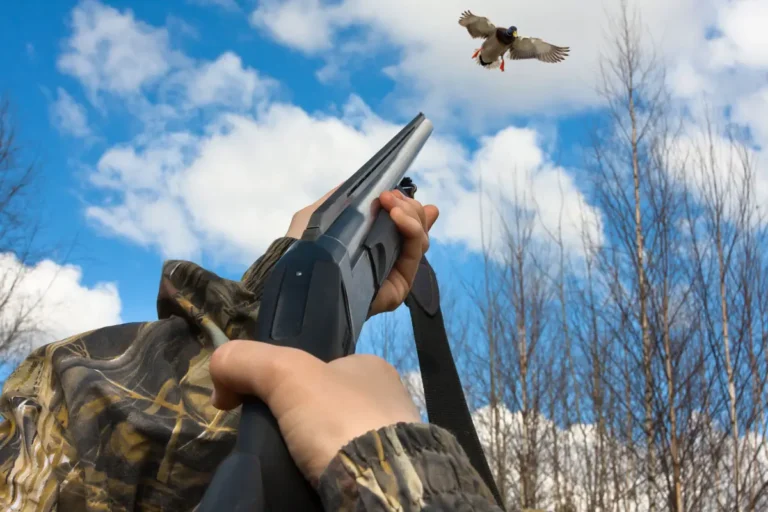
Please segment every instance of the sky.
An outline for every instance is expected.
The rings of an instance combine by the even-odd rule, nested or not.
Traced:
[[[410,0],[292,0],[56,1],[31,0],[7,4],[0,22],[0,91],[11,99],[22,143],[39,164],[43,176],[40,208],[46,219],[44,237],[61,248],[32,263],[23,292],[31,296],[47,290],[39,318],[47,333],[35,343],[42,344],[99,326],[156,319],[155,302],[163,260],[189,259],[222,276],[235,280],[287,228],[291,215],[349,176],[418,112],[424,112],[436,129],[412,169],[421,202],[437,204],[442,213],[432,232],[431,259],[441,280],[476,275],[483,243],[499,232],[482,194],[515,202],[515,189],[526,188],[540,207],[538,237],[564,219],[566,249],[578,251],[582,227],[601,239],[601,210],[591,204],[583,183],[581,146],[589,135],[586,129],[606,114],[595,88],[600,54],[606,50],[606,15],[617,3],[596,0],[511,4],[507,0],[422,2]],[[760,157],[768,139],[768,3],[757,0],[647,0],[641,3],[647,41],[654,43],[668,66],[670,86],[677,101],[693,103],[703,95],[749,131]],[[565,62],[553,64],[531,61],[508,62],[504,73],[482,69],[469,58],[478,45],[456,21],[467,8],[501,26],[516,25],[523,36],[535,36],[572,49]],[[6,254],[0,264],[17,267],[21,263]]]

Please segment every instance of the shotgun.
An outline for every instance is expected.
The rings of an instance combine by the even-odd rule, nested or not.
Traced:
[[[278,261],[265,283],[256,330],[256,340],[301,349],[327,362],[353,353],[372,302],[400,254],[402,238],[387,211],[381,208],[378,198],[382,192],[395,189],[412,198],[417,188],[405,174],[432,133],[432,123],[421,112],[334,192],[313,214],[303,235]],[[252,396],[243,401],[237,441],[231,454],[220,464],[198,508],[198,512],[231,511],[258,512],[323,511],[319,496],[295,465],[280,434],[276,420],[264,403]]]

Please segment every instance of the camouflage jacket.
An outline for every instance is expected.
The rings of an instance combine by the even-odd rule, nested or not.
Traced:
[[[190,511],[197,506],[216,467],[232,451],[240,410],[223,412],[210,405],[212,386],[207,364],[214,349],[229,339],[253,339],[263,283],[274,264],[294,241],[284,237],[273,242],[266,253],[248,269],[240,281],[225,280],[188,261],[169,261],[164,263],[157,303],[159,321],[105,327],[41,347],[27,357],[6,382],[0,400],[0,507],[6,511]],[[450,433],[429,425],[396,425],[363,435],[339,451],[320,480],[319,491],[327,510],[420,510],[429,504],[442,510],[495,510],[492,497]]]

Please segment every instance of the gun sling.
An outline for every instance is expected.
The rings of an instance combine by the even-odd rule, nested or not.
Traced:
[[[439,289],[434,271],[425,256],[423,257],[411,291],[405,302],[410,312],[429,421],[451,432],[458,440],[471,462],[493,494],[499,506],[503,509],[503,503],[482,448],[467,405],[459,376],[449,344],[440,307]]]

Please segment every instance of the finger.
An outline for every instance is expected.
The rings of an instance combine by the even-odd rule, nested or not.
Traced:
[[[211,402],[213,406],[220,410],[228,411],[237,407],[242,403],[242,399],[241,395],[230,390],[220,384],[217,384],[214,380],[214,388],[211,397]]]
[[[416,215],[412,212],[408,212],[403,206],[398,205],[389,212],[391,218],[401,234],[407,240],[412,239],[421,240],[425,238],[426,234],[423,226]]]
[[[406,197],[403,200],[414,213],[416,214],[425,230],[427,229],[427,219],[424,207],[420,202],[415,199]]]
[[[391,191],[386,191],[381,194],[379,198],[382,206],[388,211],[389,211],[401,201],[402,201],[404,196],[397,190]]]
[[[439,209],[434,205],[428,205],[424,207],[426,219],[426,227],[427,231],[431,230],[431,229],[439,216]]]
[[[399,205],[408,204],[412,204],[419,205],[418,201],[409,197],[405,195],[399,190],[395,189],[396,190],[384,191],[380,196],[380,200],[384,203],[387,208],[390,208]]]
[[[423,225],[423,230],[424,234],[423,239],[423,246],[422,250],[425,254],[428,251],[430,243],[428,233],[429,232],[439,216],[439,209],[434,205],[422,206],[419,202],[411,199],[405,199],[407,200],[397,202],[397,206],[403,207],[409,215],[414,216],[418,215]]]
[[[401,273],[406,280],[409,287],[412,283],[414,278],[423,254],[429,249],[429,239],[420,223],[414,218],[408,215],[398,206],[391,211],[390,215],[402,234],[404,238],[400,256],[395,264],[396,269]]]
[[[295,371],[306,374],[312,364],[322,363],[309,354],[300,350],[253,341],[233,340],[223,345],[213,353],[209,367],[214,387],[215,406],[225,409],[237,406],[240,395],[253,395],[265,402],[271,409],[274,405],[271,400],[274,390]],[[278,415],[280,411],[273,410],[273,414]]]
[[[412,237],[416,236],[420,237],[427,231],[427,218],[422,206],[417,201],[409,199],[397,199],[394,193],[386,192],[382,194],[381,201],[383,207],[388,210],[391,216],[394,208],[400,208],[410,217],[419,220],[420,225],[420,233],[406,233],[401,230],[401,234]],[[398,226],[399,229],[403,226]]]
[[[406,210],[409,214],[420,220],[425,230],[427,229],[427,221],[424,209],[420,202],[415,199],[406,196],[396,189],[392,195],[394,200],[386,205],[389,208],[396,206],[399,206]]]
[[[390,312],[395,310],[404,300],[410,288],[403,277],[398,273],[392,273],[382,285],[371,306],[371,310],[377,312]]]

